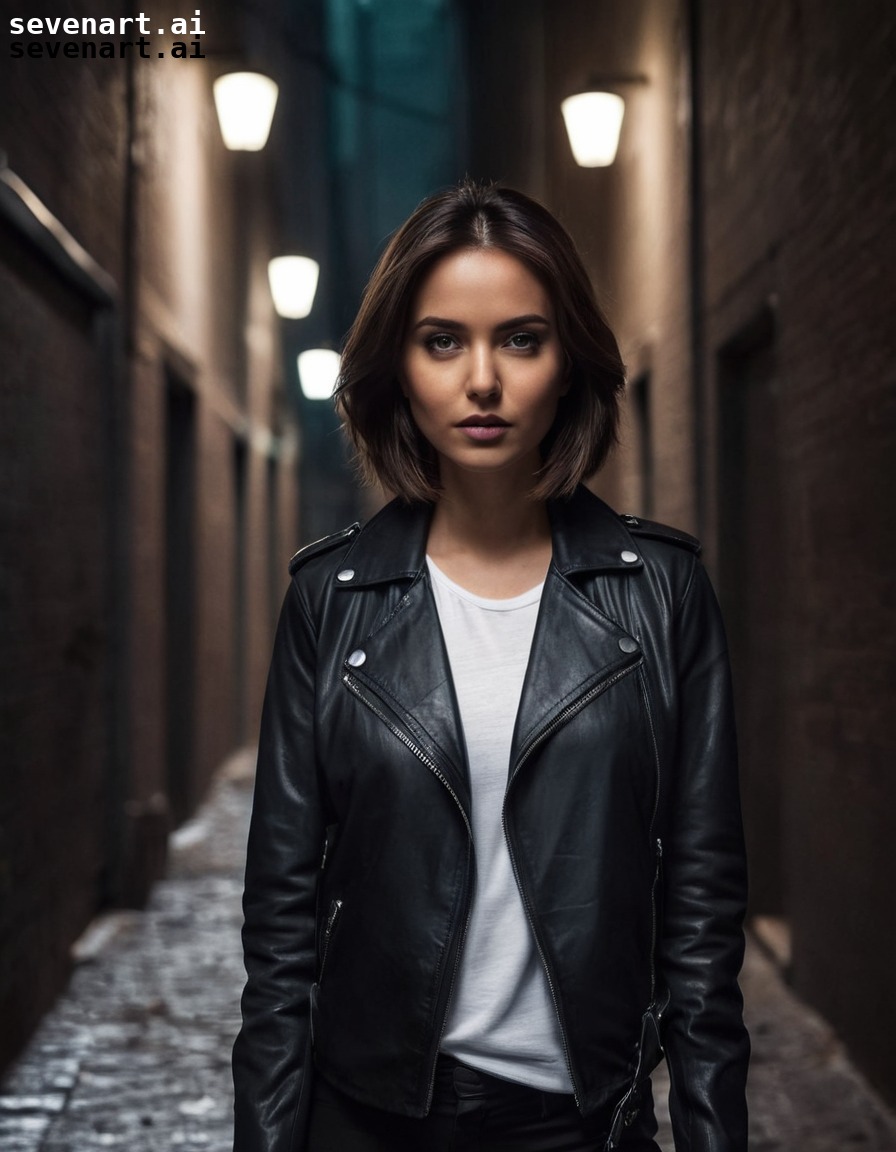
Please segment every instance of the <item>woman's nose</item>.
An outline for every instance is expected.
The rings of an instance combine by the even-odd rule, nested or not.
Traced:
[[[500,395],[501,387],[491,348],[481,348],[472,350],[470,362],[470,369],[467,389],[468,395],[483,398],[494,398]]]

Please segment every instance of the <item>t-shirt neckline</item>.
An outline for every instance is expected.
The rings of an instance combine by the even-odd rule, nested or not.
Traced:
[[[492,611],[511,611],[530,606],[540,600],[544,585],[544,581],[514,597],[493,599],[477,595],[449,578],[427,554],[426,561],[433,578],[446,589],[457,597],[485,610]]]

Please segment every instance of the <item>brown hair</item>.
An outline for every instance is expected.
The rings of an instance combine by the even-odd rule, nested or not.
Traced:
[[[554,306],[559,340],[570,362],[569,391],[560,399],[556,419],[542,445],[543,461],[532,496],[539,499],[571,495],[578,483],[599,469],[616,439],[624,369],[615,338],[597,305],[588,275],[568,233],[544,207],[514,189],[469,182],[426,199],[393,236],[369,280],[356,318],[346,338],[336,396],[337,407],[354,444],[365,479],[378,482],[409,501],[437,499],[440,488],[436,454],[415,425],[397,379],[410,307],[423,277],[440,257],[463,248],[498,248],[520,259],[543,283]]]

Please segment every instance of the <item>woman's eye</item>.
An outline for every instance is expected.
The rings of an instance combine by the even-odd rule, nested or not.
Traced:
[[[534,351],[539,345],[538,337],[534,333],[528,332],[521,332],[513,334],[508,341],[509,346],[517,350]]]
[[[452,350],[457,345],[454,337],[445,333],[432,335],[426,342],[428,347],[432,350],[438,352],[443,352]]]

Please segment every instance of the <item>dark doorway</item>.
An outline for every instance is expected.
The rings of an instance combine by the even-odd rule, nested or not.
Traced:
[[[192,390],[184,380],[169,370],[167,374],[166,405],[166,494],[165,633],[167,658],[166,699],[168,794],[175,823],[181,823],[190,813],[194,797],[194,765],[195,651],[195,576],[196,432],[195,398]]]
[[[235,742],[240,745],[243,741],[248,727],[246,717],[248,639],[246,555],[247,541],[247,487],[248,449],[244,439],[237,437],[233,441],[234,509],[234,534],[233,579],[234,598],[232,615],[233,627]]]
[[[279,458],[273,453],[266,458],[266,484],[267,498],[266,502],[267,524],[267,573],[269,626],[272,632],[276,627],[285,582],[284,578],[286,569],[280,570],[280,537]]]
[[[779,420],[779,385],[772,315],[767,312],[722,350],[719,359],[719,484],[719,585],[729,636],[736,697],[745,825],[750,869],[750,896],[752,914],[781,915],[784,902],[782,843],[784,642],[785,606],[782,600],[787,553],[781,516],[782,465]]]
[[[634,434],[634,442],[632,446],[636,454],[638,476],[640,487],[640,495],[637,512],[648,519],[653,513],[653,493],[654,485],[651,418],[651,401],[650,374],[644,371],[629,384],[630,416]]]

